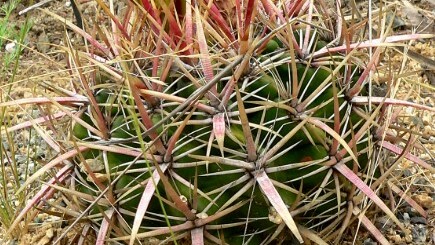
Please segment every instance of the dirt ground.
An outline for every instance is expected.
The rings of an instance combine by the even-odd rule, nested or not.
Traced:
[[[33,27],[30,32],[27,40],[28,46],[20,60],[18,75],[10,95],[12,99],[35,97],[42,94],[51,92],[43,87],[45,80],[67,89],[72,89],[70,75],[66,69],[64,54],[59,50],[59,46],[64,46],[68,37],[74,45],[82,40],[69,30],[65,28],[64,24],[44,14],[38,10],[32,10],[26,14],[33,22]],[[373,93],[384,94],[387,87],[385,83],[390,73],[400,78],[399,90],[395,97],[435,107],[435,60],[435,40],[419,40],[410,44],[411,54],[406,55],[399,50],[385,53],[384,60],[379,70],[374,76],[375,83]],[[414,167],[412,163],[404,161],[398,174],[402,177],[402,186],[407,186],[409,193],[413,193],[413,198],[421,205],[427,209],[429,217],[426,221],[417,221],[409,217],[408,228],[412,230],[421,225],[425,226],[426,238],[421,244],[435,244],[435,207],[434,203],[435,195],[434,190],[435,176],[428,174],[425,178],[417,177],[416,173],[423,170]],[[404,1],[397,1],[397,16],[394,21],[395,34],[414,33],[435,33],[435,0]],[[406,126],[422,133],[421,141],[425,143],[426,152],[420,157],[434,165],[435,147],[435,137],[434,114],[410,109],[405,109],[400,112],[401,123]],[[61,226],[52,224],[48,215],[40,215],[40,219],[46,222],[39,226],[31,227],[28,232],[18,239],[2,244],[51,244],[55,236],[62,230]],[[50,2],[42,7],[48,9],[67,19],[74,20],[72,9],[66,0]],[[392,227],[384,231],[387,237],[393,244],[419,244],[415,240],[400,236],[398,231]],[[96,2],[90,1],[84,1],[81,7],[84,15],[92,13]],[[407,221],[406,213],[410,214],[409,206],[404,203],[398,206],[398,212],[402,220]],[[16,112],[9,115],[12,121],[18,121],[26,115],[28,111],[17,108]],[[17,24],[23,23],[25,16],[19,16],[18,12],[24,9],[29,4],[25,1],[18,8],[14,15]],[[362,237],[358,238],[357,244],[372,244],[369,235],[362,232]],[[367,1],[357,2],[358,9],[363,12],[367,9]],[[352,8],[351,1],[346,1],[345,9]],[[353,242],[351,236],[349,243]],[[407,174],[403,175],[406,170]]]

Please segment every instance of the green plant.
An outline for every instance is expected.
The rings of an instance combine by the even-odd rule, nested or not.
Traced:
[[[14,229],[34,204],[39,207],[57,191],[59,197],[66,201],[67,209],[53,203],[48,211],[60,210],[72,221],[69,227],[86,220],[83,231],[98,223],[97,245],[107,241],[136,243],[151,238],[171,242],[190,241],[194,244],[203,244],[204,240],[220,244],[261,244],[292,241],[324,244],[340,241],[350,224],[361,222],[381,244],[389,243],[365,214],[371,202],[390,217],[402,230],[407,231],[381,197],[383,188],[388,188],[388,179],[394,166],[379,165],[378,153],[388,150],[414,161],[433,172],[433,168],[409,154],[414,137],[399,139],[408,144],[403,149],[387,141],[392,134],[388,127],[392,106],[405,104],[391,98],[371,97],[366,85],[370,72],[376,68],[384,44],[434,36],[424,34],[387,37],[389,23],[377,30],[380,36],[376,39],[360,43],[364,19],[357,23],[347,23],[342,15],[334,23],[323,3],[318,6],[311,1],[289,1],[283,4],[265,0],[228,3],[207,1],[131,1],[121,15],[115,15],[112,8],[98,1],[101,11],[108,17],[113,33],[100,26],[93,26],[95,37],[53,13],[44,11],[62,21],[85,38],[92,48],[89,53],[69,50],[66,54],[72,71],[81,79],[77,87],[84,96],[66,92],[53,86],[53,90],[71,96],[44,99],[37,102],[51,104],[73,120],[68,150],[40,168],[23,186],[22,190],[48,170],[57,167],[56,175],[30,200],[10,229]],[[368,61],[362,48],[375,49]],[[434,111],[428,107],[409,102],[405,105]],[[14,104],[33,103],[27,99]],[[385,20],[380,12],[379,21]]]
[[[17,34],[14,28],[15,27],[12,21],[11,20],[11,15],[17,6],[19,2],[20,1],[14,0],[16,1],[9,1],[3,4],[0,8],[1,13],[0,14],[1,17],[0,22],[0,45],[3,49],[5,40],[11,39],[13,40],[16,36]]]
[[[0,147],[0,220],[3,229],[7,230],[15,220],[20,208],[25,204],[26,196],[26,192],[15,194],[27,176],[33,173],[29,171],[30,153],[28,150],[25,160],[19,158],[17,152],[16,143],[14,136],[9,129],[12,125],[11,118],[8,114],[6,108],[2,107],[0,111],[0,134],[1,138]],[[9,100],[9,95],[15,80],[21,56],[25,46],[25,39],[31,27],[31,22],[27,20],[20,26],[20,31],[15,31],[15,27],[11,19],[11,14],[16,8],[19,1],[9,1],[0,8],[1,13],[0,24],[0,49],[5,50],[5,41],[14,43],[15,47],[11,51],[1,52],[0,59],[3,61],[0,69],[0,79],[2,82],[0,85],[1,102],[5,102]],[[20,236],[20,230],[12,231],[15,236]],[[30,129],[29,140],[33,132]],[[20,159],[24,163],[19,163]]]
[[[2,52],[1,58],[2,60],[2,66],[0,72],[2,74],[2,78],[4,81],[7,77],[4,77],[10,66],[11,62],[17,61],[19,58],[23,49],[23,45],[25,45],[25,38],[31,27],[31,21],[27,20],[21,25],[19,27],[19,31],[16,30],[16,25],[12,18],[11,14],[16,8],[20,1],[18,0],[12,0],[14,1],[9,1],[3,4],[0,9],[0,46],[5,51],[8,42],[10,46],[9,50]]]

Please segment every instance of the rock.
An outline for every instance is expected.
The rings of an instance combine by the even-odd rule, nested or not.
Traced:
[[[369,239],[364,240],[363,245],[377,245],[376,241],[375,243],[371,238],[367,238]]]
[[[426,218],[422,217],[412,217],[411,219],[411,223],[416,224],[427,224],[427,222]]]
[[[47,53],[50,47],[50,42],[47,34],[46,34],[44,30],[39,36],[38,39],[36,46],[39,52],[43,53]]]
[[[17,245],[18,243],[18,241],[14,239],[14,240],[9,241],[8,245]]]
[[[28,170],[31,174],[32,173],[35,171],[35,164],[32,160],[31,163],[30,161],[28,165],[27,168],[28,166]]]
[[[394,243],[398,244],[402,242],[402,237],[401,239],[400,235],[396,234],[396,235],[391,236],[388,238],[394,242]]]
[[[377,226],[380,230],[385,231],[389,229],[394,224],[388,216],[383,216],[378,218],[377,218],[375,222],[376,228]]]
[[[408,213],[404,213],[403,216],[403,222],[405,225],[409,225],[410,223],[410,217]]]
[[[425,113],[424,115],[423,113],[423,118],[422,118],[424,125],[429,126],[433,121],[432,122],[432,117],[429,113]]]
[[[415,225],[412,230],[412,240],[413,244],[426,244],[427,236],[428,234],[427,229],[425,225],[417,224],[419,225]]]
[[[412,172],[408,169],[405,169],[403,172],[403,173],[405,177],[409,177],[412,176]]]
[[[17,45],[15,41],[8,43],[5,45],[5,50],[7,53],[11,53],[15,52],[16,48]]]
[[[100,158],[95,158],[93,159],[87,159],[85,160],[86,164],[82,163],[79,164],[82,171],[87,171],[87,166],[93,172],[98,172],[104,170],[105,168],[104,164]]]
[[[46,232],[46,237],[51,238],[54,236],[54,232],[53,229],[48,229]]]
[[[426,185],[428,184],[428,180],[426,178],[420,177],[418,178],[416,178],[415,183],[415,184],[420,185]]]

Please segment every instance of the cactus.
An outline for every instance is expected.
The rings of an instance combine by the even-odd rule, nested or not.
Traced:
[[[275,4],[271,1],[234,1],[235,14],[220,1],[165,1],[155,6],[150,0],[131,2],[122,16],[111,15],[113,26],[119,33],[99,33],[97,39],[83,34],[106,60],[114,59],[117,66],[99,61],[83,53],[69,55],[69,59],[85,58],[98,65],[95,73],[82,81],[88,99],[73,109],[72,147],[68,158],[74,163],[68,167],[75,187],[64,195],[76,198],[80,212],[70,227],[87,215],[93,223],[100,223],[97,242],[116,241],[135,244],[150,237],[173,242],[187,240],[195,244],[211,243],[226,244],[263,244],[281,242],[311,242],[323,244],[340,240],[350,223],[362,217],[362,196],[367,196],[401,228],[405,229],[390,209],[367,184],[381,178],[379,166],[373,162],[373,154],[381,150],[375,129],[386,123],[381,115],[381,106],[356,103],[355,98],[365,98],[367,77],[381,51],[379,47],[366,67],[361,63],[352,37],[336,36],[335,25],[325,9],[308,1],[288,1],[284,4]],[[365,219],[363,223],[381,243],[385,243],[385,237]],[[92,168],[89,163],[97,157],[101,162],[100,168]],[[100,1],[103,11],[109,11],[109,7]],[[48,166],[61,166],[62,162],[51,162]],[[103,39],[110,43],[110,47],[104,46]]]

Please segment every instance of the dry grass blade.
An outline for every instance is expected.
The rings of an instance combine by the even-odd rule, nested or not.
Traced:
[[[32,105],[41,104],[46,104],[50,103],[54,101],[58,102],[59,104],[74,105],[80,106],[89,102],[87,98],[81,96],[79,97],[62,97],[46,98],[42,97],[38,98],[27,98],[9,101],[0,103],[0,107],[18,106],[32,104]]]
[[[58,20],[62,23],[64,23],[68,26],[73,30],[81,35],[95,47],[100,50],[105,54],[111,54],[110,50],[102,45],[89,34],[77,26],[75,25],[70,21],[52,12],[45,9],[40,9],[40,10]]]
[[[380,38],[381,39],[373,39],[369,41],[365,41],[360,43],[351,44],[349,47],[347,44],[337,47],[330,48],[326,47],[310,55],[316,57],[322,56],[328,54],[347,50],[348,48],[352,49],[361,48],[378,47],[385,46],[394,46],[390,43],[399,42],[420,39],[430,39],[435,37],[435,34],[408,34],[410,35],[391,36],[384,39]]]
[[[428,111],[435,112],[435,108],[433,107],[428,106],[412,102],[397,99],[380,97],[370,97],[370,98],[366,96],[356,96],[351,99],[351,103],[360,104],[366,104],[370,103],[377,104],[383,104],[399,106],[406,106],[413,107],[417,109],[426,110]]]
[[[30,127],[35,124],[43,124],[52,120],[62,118],[67,114],[63,112],[59,112],[52,115],[45,115],[35,119],[23,122],[7,128],[6,131],[1,130],[2,135],[3,134],[13,132],[18,130],[23,129]]]

